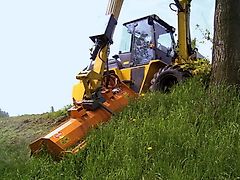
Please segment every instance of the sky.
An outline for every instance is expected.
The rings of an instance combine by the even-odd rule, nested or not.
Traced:
[[[37,114],[50,111],[51,105],[56,110],[72,103],[71,93],[72,87],[77,81],[74,76],[89,64],[89,50],[93,45],[88,36],[99,34],[99,30],[104,27],[105,13],[108,0],[89,0],[84,2],[79,0],[0,0],[0,87],[0,108],[8,113],[12,116],[27,114]],[[117,54],[121,38],[122,23],[151,14],[156,14],[169,24],[175,27],[177,26],[177,14],[169,9],[169,5],[174,0],[125,0],[122,9],[114,36],[114,43],[111,47],[111,55]],[[213,30],[214,0],[193,0],[191,11],[191,30],[192,38],[203,39],[200,31],[195,28],[197,23],[203,29]],[[211,43],[207,42],[204,44],[199,44],[198,48],[200,53],[207,57],[211,58]]]

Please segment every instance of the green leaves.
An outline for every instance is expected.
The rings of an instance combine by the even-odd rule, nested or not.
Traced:
[[[211,70],[211,65],[209,61],[209,60],[203,58],[201,59],[191,60],[188,62],[182,65],[180,65],[181,68],[185,70],[190,70],[193,75],[206,75],[210,74]]]
[[[6,112],[0,109],[0,118],[7,117],[9,117],[9,114]]]

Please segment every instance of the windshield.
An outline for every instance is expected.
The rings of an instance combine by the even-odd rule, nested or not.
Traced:
[[[156,41],[156,45],[158,49],[164,52],[169,54],[169,55],[173,56],[174,53],[173,50],[174,43],[172,34],[168,32],[168,30],[157,22],[154,22],[155,35]],[[169,52],[170,51],[172,52]]]
[[[154,52],[153,50],[149,48],[151,43],[155,42],[154,41],[153,32],[153,28],[152,26],[148,24],[148,19],[142,19],[144,20],[137,21],[126,25],[127,29],[128,27],[128,33],[129,31],[132,35],[132,63],[135,64],[143,64],[147,63],[151,60],[152,60],[154,56]]]
[[[160,24],[162,22],[156,20],[150,16],[124,24],[125,28],[123,31],[123,35],[120,48],[120,54],[124,55],[119,58],[123,61],[127,59],[130,61],[130,66],[145,64],[154,59],[160,59],[166,63],[170,63],[174,55],[175,45],[173,35],[173,31],[168,31],[169,27],[164,25]]]
[[[129,28],[123,27],[122,33],[122,37],[120,47],[120,53],[126,53],[131,51],[131,39],[132,35],[131,32],[127,29]]]

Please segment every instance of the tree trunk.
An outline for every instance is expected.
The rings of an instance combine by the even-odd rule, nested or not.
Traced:
[[[213,84],[220,84],[224,83],[231,84],[236,84],[240,85],[240,0],[216,0],[216,5],[214,23],[214,33],[213,56],[213,60],[212,75],[211,79]]]

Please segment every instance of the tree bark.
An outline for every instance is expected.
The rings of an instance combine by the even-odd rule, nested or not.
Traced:
[[[213,60],[212,75],[211,79],[213,84],[224,84],[222,83],[231,84],[236,84],[240,85],[240,0],[216,0],[216,4],[214,22],[214,27]]]

